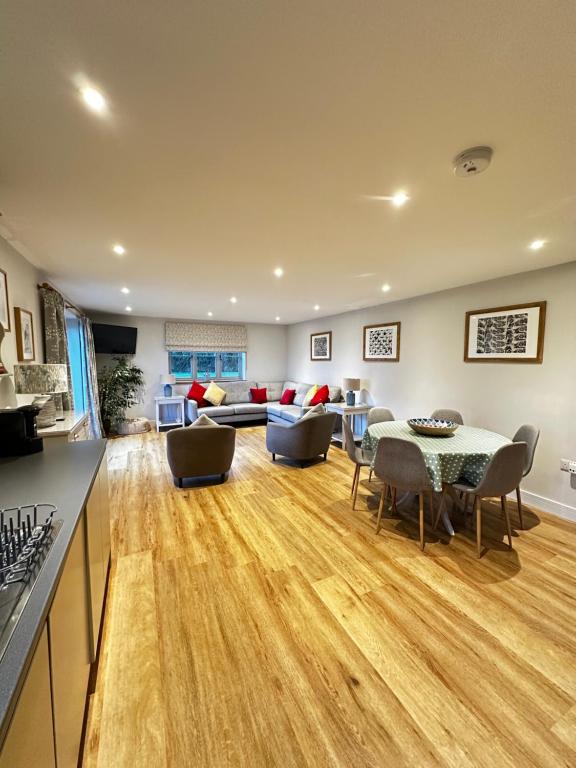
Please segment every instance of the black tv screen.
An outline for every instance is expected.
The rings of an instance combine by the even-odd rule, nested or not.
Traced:
[[[96,353],[113,354],[122,354],[131,355],[136,353],[137,328],[131,327],[95,323],[92,326],[95,350]]]

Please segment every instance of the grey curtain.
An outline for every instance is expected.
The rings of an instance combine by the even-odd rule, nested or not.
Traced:
[[[70,410],[74,409],[72,384],[65,317],[65,302],[62,296],[54,289],[42,286],[40,292],[44,331],[45,363],[67,364],[69,392],[65,394],[55,396],[55,400],[61,396],[63,410]]]
[[[81,319],[83,330],[85,346],[86,386],[86,400],[91,432],[91,437],[95,439],[101,438],[103,434],[103,427],[100,414],[98,385],[95,353],[92,328],[92,323],[85,315]]]

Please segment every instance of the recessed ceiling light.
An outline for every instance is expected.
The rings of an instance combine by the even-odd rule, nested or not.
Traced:
[[[127,287],[122,287],[121,290],[122,293],[126,295],[130,293],[130,289]]]
[[[130,306],[126,306],[125,309],[126,312],[130,312],[132,311],[132,307]]]
[[[125,247],[120,244],[114,244],[112,248],[113,252],[118,255],[124,255],[126,251]]]
[[[212,311],[208,311],[207,314],[210,318],[211,317],[213,316],[213,312]]]
[[[314,307],[314,310],[317,311],[320,309],[320,306],[316,304]]]
[[[536,239],[530,243],[529,248],[534,251],[540,250],[545,245],[545,241],[540,239]]]
[[[279,317],[281,316],[276,316],[275,320],[277,321],[275,322],[279,322],[281,318]]]
[[[90,87],[83,87],[80,92],[84,103],[93,111],[99,113],[104,112],[107,106],[106,100],[102,94],[94,88]]]
[[[402,207],[405,203],[409,201],[409,197],[404,191],[399,191],[393,195],[390,199],[392,203],[395,207]]]
[[[381,288],[382,292],[388,292],[391,290],[391,286],[387,283],[384,283]]]
[[[230,302],[234,304],[237,303],[237,298],[234,296],[233,295],[230,299]]]
[[[283,276],[284,272],[284,271],[281,267],[277,267],[274,271],[274,275],[279,278]]]

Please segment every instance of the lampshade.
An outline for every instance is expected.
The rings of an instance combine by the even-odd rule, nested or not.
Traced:
[[[161,385],[173,385],[176,383],[176,379],[175,375],[169,374],[163,374],[161,377]]]
[[[343,381],[343,389],[346,391],[356,391],[360,390],[361,383],[359,378],[344,378]]]
[[[68,392],[68,383],[67,366],[64,364],[32,364],[22,365],[16,364],[14,367],[14,379],[15,391],[19,394],[55,394]]]

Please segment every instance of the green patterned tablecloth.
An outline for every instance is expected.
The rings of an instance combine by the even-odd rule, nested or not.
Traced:
[[[473,484],[478,484],[489,461],[498,448],[511,442],[507,437],[486,430],[462,425],[450,437],[428,437],[415,433],[408,425],[406,421],[392,421],[373,424],[363,434],[362,449],[375,452],[379,439],[384,436],[411,440],[421,448],[435,491],[442,491],[442,483],[453,483],[463,477]]]

